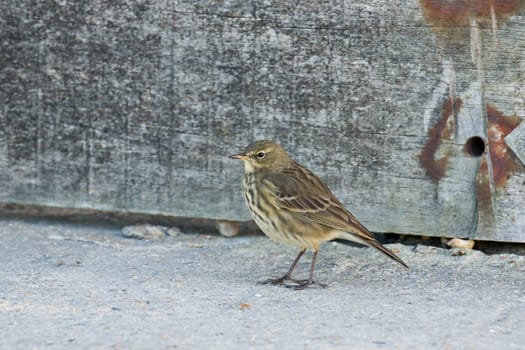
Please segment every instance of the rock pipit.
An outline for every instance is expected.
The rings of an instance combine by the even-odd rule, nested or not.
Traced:
[[[391,251],[380,244],[374,237],[343,205],[323,182],[312,172],[292,159],[281,146],[271,141],[263,140],[251,144],[241,153],[229,157],[244,160],[244,195],[253,219],[262,231],[272,240],[297,246],[301,250],[285,275],[279,278],[267,280],[263,282],[300,289],[304,288],[315,283],[313,276],[316,258],[322,242],[338,239],[345,240],[373,247],[403,266],[409,268],[402,260]],[[291,275],[298,262],[307,249],[313,249],[312,260],[308,279],[304,280],[291,279]],[[286,284],[287,280],[294,284]]]

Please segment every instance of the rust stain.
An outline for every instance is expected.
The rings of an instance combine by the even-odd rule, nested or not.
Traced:
[[[476,192],[478,203],[490,202],[491,198],[490,182],[489,175],[487,158],[483,157],[478,170],[475,181],[476,187]]]
[[[518,117],[505,116],[492,105],[486,104],[487,124],[487,131],[489,148],[490,154],[484,154],[477,172],[475,182],[477,205],[478,203],[478,212],[484,214],[479,218],[483,220],[484,225],[493,225],[494,212],[491,186],[488,159],[489,155],[492,168],[492,173],[495,189],[505,186],[509,176],[515,170],[519,163],[511,153],[503,138],[521,123]]]
[[[449,161],[449,154],[445,153],[442,157],[436,158],[438,151],[443,140],[451,140],[454,129],[454,118],[452,118],[460,109],[462,105],[462,101],[459,97],[455,99],[455,104],[449,97],[443,104],[440,117],[435,126],[428,131],[428,136],[429,138],[418,158],[422,167],[430,178],[437,182],[446,174]]]
[[[478,226],[482,221],[484,225],[492,226],[493,222],[494,214],[494,209],[492,205],[492,194],[490,181],[489,174],[488,160],[488,156],[486,153],[482,158],[475,180],[476,196],[476,200],[478,208],[478,213],[480,214],[478,218]]]
[[[465,25],[473,18],[480,20],[492,21],[494,15],[498,19],[503,19],[517,13],[524,2],[523,0],[432,0],[420,0],[420,6],[424,9],[427,21],[439,27],[453,27]]]
[[[515,170],[519,164],[503,139],[514,130],[520,123],[520,118],[509,116],[505,116],[493,106],[487,103],[486,108],[488,127],[488,131],[489,147],[493,172],[494,181],[496,188],[505,186],[509,175]]]

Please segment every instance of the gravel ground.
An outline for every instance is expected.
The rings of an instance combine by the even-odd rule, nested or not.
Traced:
[[[525,349],[525,257],[511,254],[486,255],[476,250],[465,255],[453,256],[450,250],[427,246],[390,245],[412,268],[405,270],[372,249],[350,247],[334,243],[325,244],[319,254],[316,277],[319,282],[328,283],[328,287],[295,291],[288,288],[256,284],[258,280],[283,275],[296,253],[295,249],[272,242],[262,236],[221,237],[210,231],[197,234],[182,233],[152,240],[141,240],[124,237],[119,226],[77,224],[39,219],[3,219],[0,223],[0,349],[108,349],[243,349],[247,348],[322,349]],[[311,255],[307,253],[296,274],[306,276]]]

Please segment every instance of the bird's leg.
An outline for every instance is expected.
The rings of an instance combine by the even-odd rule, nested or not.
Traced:
[[[315,284],[323,288],[327,286],[324,284],[316,283],[313,278],[313,275],[318,251],[316,248],[314,251],[313,249],[312,260],[309,274],[309,278],[307,280],[297,281],[298,284],[293,286],[288,286],[296,290],[300,290],[304,289],[309,286]]]
[[[299,253],[291,265],[287,273],[283,276],[279,278],[273,279],[268,279],[259,283],[263,284],[267,284],[278,285],[282,284],[286,281],[292,280],[290,281],[298,282],[295,280],[291,279],[291,275],[296,266],[301,258],[304,254],[307,248],[303,248]]]

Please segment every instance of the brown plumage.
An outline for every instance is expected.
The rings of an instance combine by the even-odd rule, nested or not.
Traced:
[[[313,275],[317,253],[322,242],[338,239],[346,240],[374,247],[378,250],[403,266],[408,267],[400,258],[379,243],[374,237],[344,206],[321,180],[312,172],[292,159],[281,146],[271,141],[263,140],[249,145],[243,153],[229,157],[243,160],[245,169],[244,180],[244,195],[253,219],[262,231],[273,240],[294,245],[300,248],[299,254],[286,274],[280,278],[268,280],[264,283],[283,284],[287,281],[295,282],[294,289],[302,289],[314,283]],[[291,273],[307,248],[313,250],[309,279],[297,281],[291,278]]]

